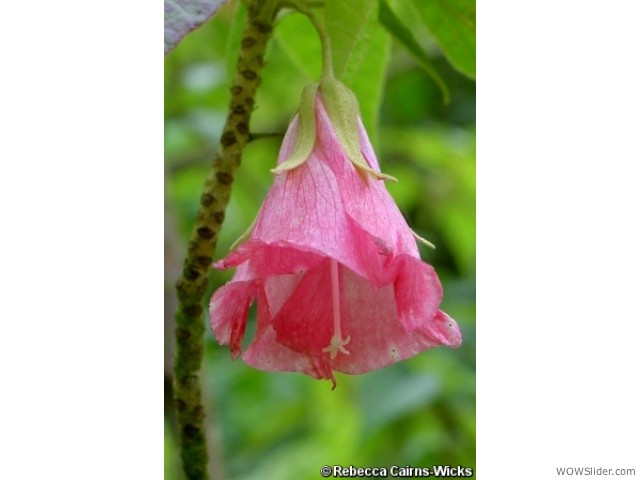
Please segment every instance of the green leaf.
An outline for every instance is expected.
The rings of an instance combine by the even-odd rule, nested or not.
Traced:
[[[445,104],[449,103],[450,95],[448,86],[432,63],[429,57],[424,50],[416,40],[412,33],[395,14],[389,5],[386,0],[380,0],[379,5],[379,14],[378,18],[380,22],[390,34],[391,34],[416,58],[419,64],[441,89],[444,99]]]
[[[362,119],[373,145],[377,144],[377,126],[387,62],[389,58],[390,38],[378,22],[377,0],[355,0],[348,2],[341,0],[326,0],[326,25],[331,40],[332,54],[335,75],[355,93],[358,100]]]
[[[235,73],[238,59],[240,52],[240,47],[242,36],[244,26],[247,20],[247,12],[243,2],[238,2],[237,10],[230,25],[230,30],[227,42],[225,58],[226,58],[227,76],[228,83],[231,84]]]
[[[419,13],[427,27],[437,40],[445,56],[454,68],[470,78],[475,79],[476,61],[475,55],[476,45],[476,39],[475,0],[409,0]]]
[[[204,23],[216,13],[226,0],[165,0],[164,5],[164,50],[165,56],[173,49],[174,49],[184,36]]]

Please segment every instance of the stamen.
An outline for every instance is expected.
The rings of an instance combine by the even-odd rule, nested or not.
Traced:
[[[330,358],[334,359],[339,352],[349,356],[349,352],[343,347],[350,342],[350,336],[343,340],[341,332],[340,317],[339,278],[338,265],[336,259],[331,259],[331,275],[332,297],[333,314],[334,332],[329,346],[322,349],[323,352],[330,354]]]

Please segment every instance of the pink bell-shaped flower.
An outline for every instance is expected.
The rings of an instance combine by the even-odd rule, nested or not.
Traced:
[[[334,370],[349,374],[360,374],[384,367],[439,345],[458,347],[462,341],[457,323],[439,309],[442,297],[442,288],[434,269],[420,259],[415,237],[384,185],[377,160],[360,118],[333,95],[336,91],[320,86],[305,90],[299,114],[291,122],[279,154],[275,180],[261,208],[248,238],[225,258],[215,264],[216,268],[238,267],[233,279],[214,294],[210,306],[211,327],[219,344],[229,344],[233,359],[240,355],[247,364],[264,371],[299,371],[316,378],[331,379],[335,386]],[[245,352],[241,348],[249,307],[257,298],[257,327],[255,337]]]

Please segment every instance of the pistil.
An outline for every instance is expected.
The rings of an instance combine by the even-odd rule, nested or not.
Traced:
[[[343,347],[350,342],[350,335],[346,339],[342,339],[341,329],[340,304],[340,291],[338,265],[336,260],[331,259],[331,276],[332,298],[334,332],[329,346],[325,347],[322,351],[330,354],[330,359],[335,359],[338,353],[338,351],[349,356],[349,352]]]

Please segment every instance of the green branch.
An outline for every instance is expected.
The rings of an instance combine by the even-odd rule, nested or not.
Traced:
[[[274,18],[278,7],[276,0],[251,0],[248,5],[249,15],[242,35],[240,55],[232,85],[229,112],[220,141],[219,149],[214,159],[212,169],[207,178],[200,200],[200,206],[184,263],[182,274],[176,284],[179,302],[176,318],[176,354],[174,364],[174,388],[178,419],[181,455],[184,472],[189,480],[209,479],[207,467],[208,457],[203,420],[204,412],[201,396],[200,368],[203,356],[203,298],[207,287],[208,275],[221,226],[224,220],[235,172],[240,164],[243,149],[249,139],[249,124],[264,62],[265,49],[272,31]]]

